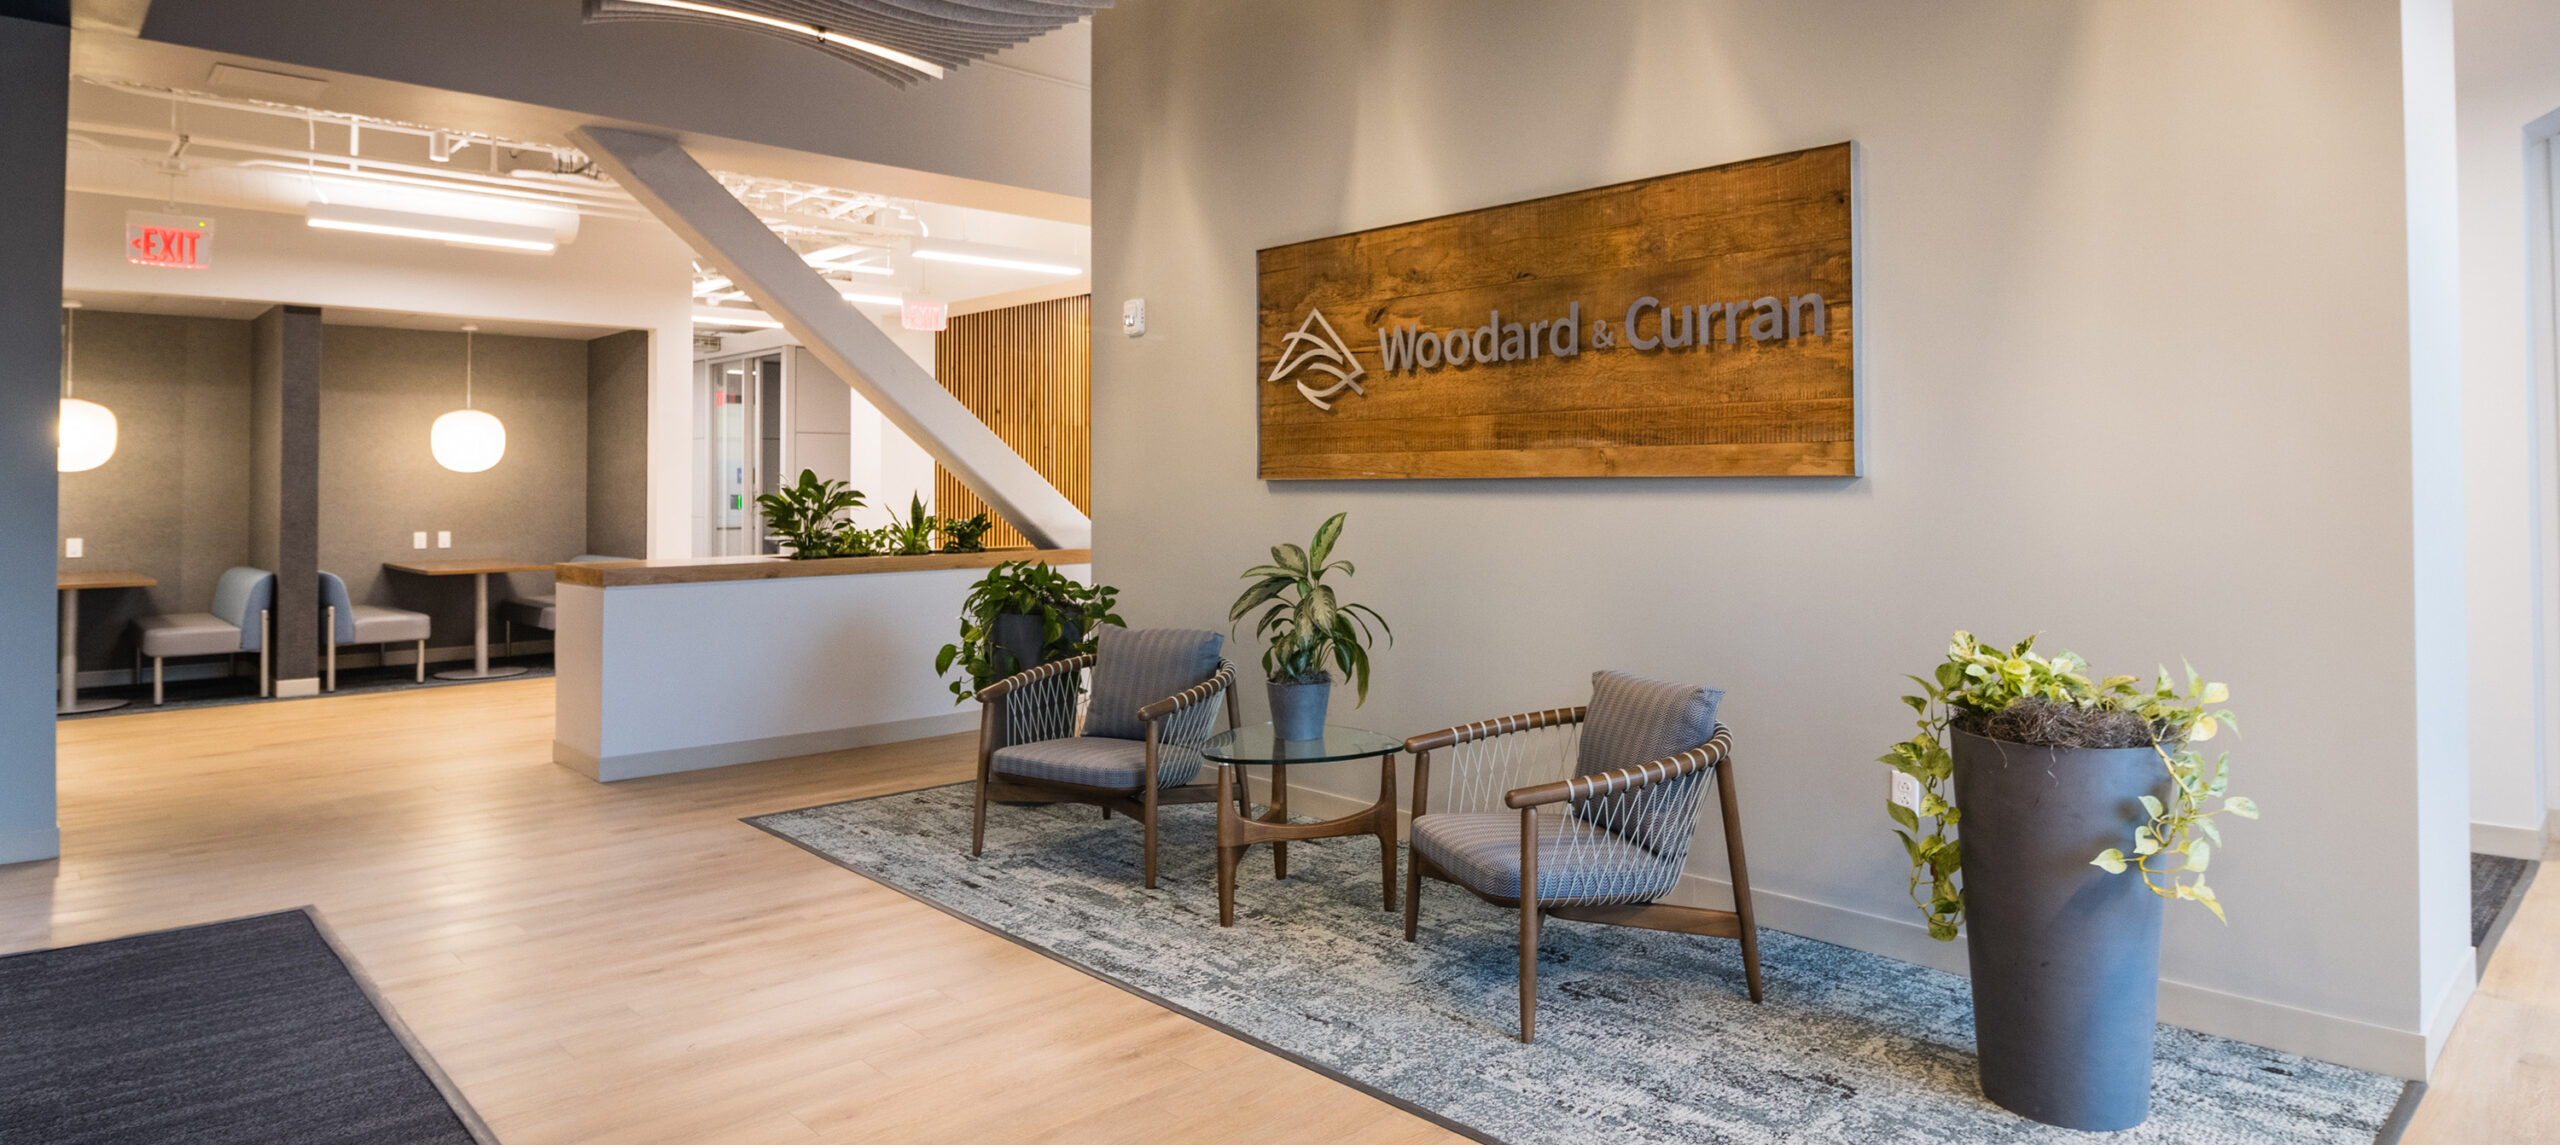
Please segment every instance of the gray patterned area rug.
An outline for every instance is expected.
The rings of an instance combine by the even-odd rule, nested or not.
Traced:
[[[1516,916],[1445,884],[1426,885],[1419,943],[1401,942],[1400,916],[1381,912],[1375,841],[1343,839],[1292,845],[1290,878],[1274,881],[1266,847],[1248,854],[1233,930],[1217,926],[1211,808],[1198,804],[1165,809],[1159,890],[1141,889],[1137,825],[1083,806],[991,806],[985,857],[969,858],[971,787],[963,784],[762,816],[747,821],[824,857],[1060,960],[1221,1027],[1471,1136],[1505,1142],[2029,1142],[2091,1140],[2174,1143],[2374,1142],[2403,1092],[2401,1081],[2163,1025],[2158,1031],[2152,1120],[2120,1135],[2075,1134],[2016,1117],[1982,1099],[1974,1079],[1968,982],[1961,977],[1764,928],[1765,1004],[1748,1002],[1736,942],[1560,921],[1543,932],[1538,1044],[1516,1042]]]

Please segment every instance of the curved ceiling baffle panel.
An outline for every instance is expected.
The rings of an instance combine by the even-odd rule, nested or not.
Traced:
[[[590,21],[649,20],[706,24],[745,29],[804,44],[875,73],[901,87],[922,79],[939,78],[946,72],[1083,19],[1111,4],[1111,0],[585,0],[585,18]]]

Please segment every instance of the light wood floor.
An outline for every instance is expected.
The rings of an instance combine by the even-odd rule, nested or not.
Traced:
[[[61,945],[312,904],[506,1142],[1017,1141],[1416,1142],[1458,1139],[1420,1119],[944,915],[737,822],[742,816],[958,780],[968,773],[965,736],[604,786],[550,763],[551,681],[535,680],[74,721],[60,726],[63,861],[0,868],[0,952]],[[2406,1141],[2416,1145],[2560,1141],[2560,874],[2538,879],[2452,1040]]]
[[[2436,1072],[2403,1140],[2404,1145],[2473,1145],[2477,1143],[2560,1142],[2560,866],[2540,872],[2494,953],[2488,968],[2439,1059]],[[2545,864],[2560,859],[2560,846],[2545,853]]]
[[[0,868],[0,952],[60,945],[313,904],[499,1136],[512,1145],[553,1142],[1457,1141],[1425,1121],[926,907],[737,822],[743,816],[963,779],[970,769],[965,736],[604,786],[550,763],[552,683],[534,680],[73,721],[60,726],[62,861]]]

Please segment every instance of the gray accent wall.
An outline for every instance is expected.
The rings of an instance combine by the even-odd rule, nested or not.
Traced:
[[[323,356],[320,310],[312,307],[280,306],[254,320],[251,408],[251,485],[249,565],[273,572],[278,577],[273,599],[271,671],[276,680],[306,680],[318,676],[316,558],[319,507],[318,482],[319,395]]]
[[[593,339],[587,343],[586,552],[636,558],[647,556],[647,433],[650,333],[636,329]]]
[[[55,647],[56,595],[45,573],[54,569],[57,511],[55,442],[64,197],[64,136],[70,43],[66,3],[13,4],[0,22],[0,144],[0,205],[12,222],[0,231],[0,360],[9,366],[0,376],[0,647],[13,650],[0,660],[0,864],[57,856],[53,659],[36,651]]]
[[[252,325],[249,321],[81,310],[77,318],[74,352],[76,395],[102,404],[117,416],[120,440],[115,456],[95,470],[59,475],[60,535],[83,541],[84,556],[61,561],[64,568],[133,569],[158,580],[156,588],[90,589],[82,595],[81,664],[84,672],[130,668],[135,645],[131,622],[144,615],[206,610],[222,570],[250,561]]]
[[[553,564],[587,548],[589,344],[586,340],[477,335],[472,405],[499,417],[508,435],[504,458],[490,470],[469,474],[446,471],[430,455],[428,434],[435,418],[464,404],[464,337],[462,333],[335,325],[328,331],[320,397],[320,567],[344,577],[355,601],[427,611],[433,618],[432,648],[468,647],[473,629],[471,577],[425,577],[384,571],[385,561],[454,558],[515,558]],[[549,574],[516,574],[512,579],[520,592],[548,592]],[[453,533],[451,549],[432,548],[438,531]],[[430,549],[412,549],[412,533],[428,532]],[[497,599],[510,578],[492,578],[491,593]]]

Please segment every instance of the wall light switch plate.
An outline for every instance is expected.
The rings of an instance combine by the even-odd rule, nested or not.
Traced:
[[[1130,337],[1140,337],[1146,333],[1147,323],[1147,312],[1146,301],[1142,298],[1124,300],[1123,321],[1124,333]]]
[[[438,531],[437,536],[437,548],[450,548],[452,544],[452,535],[450,531]]]
[[[428,540],[427,533],[423,531],[413,532],[413,548],[422,550],[428,548]]]
[[[1917,779],[1900,771],[1893,771],[1891,775],[1892,784],[1890,797],[1892,802],[1918,814],[1921,802],[1921,785]]]
[[[79,558],[83,556],[84,546],[82,538],[72,537],[65,540],[65,554],[67,558]]]

